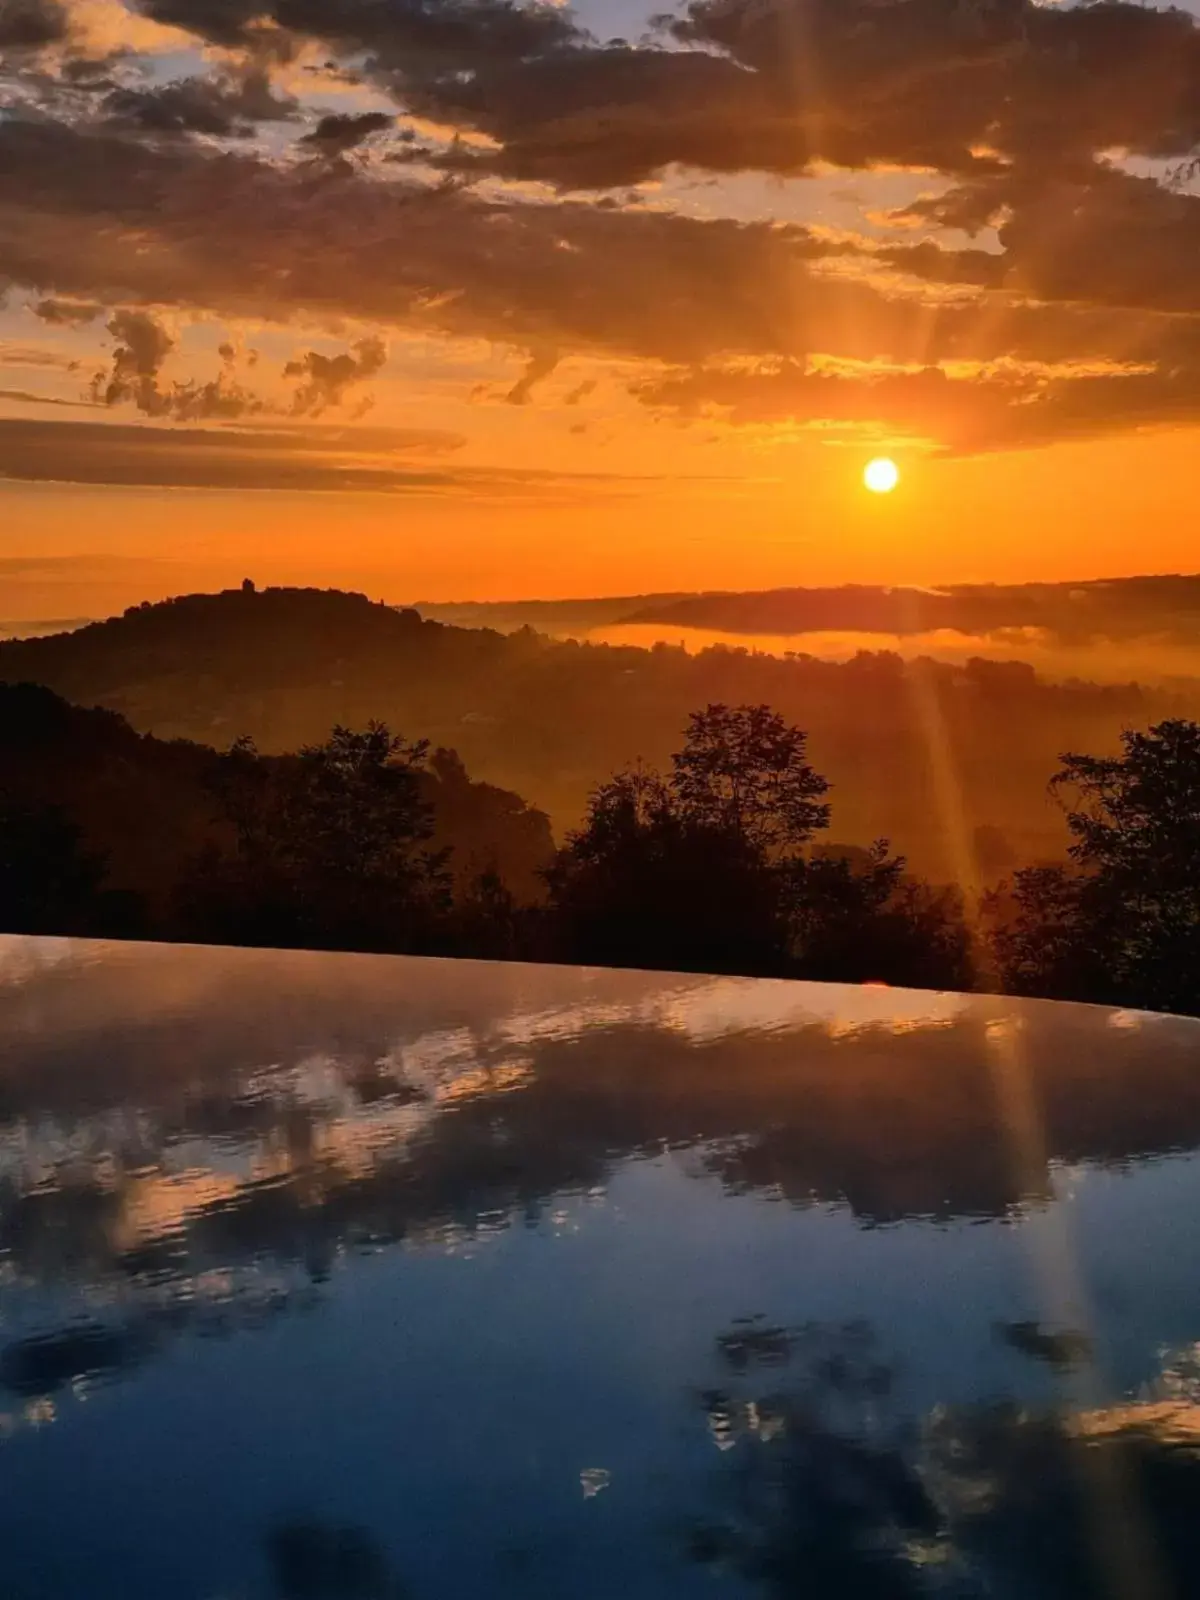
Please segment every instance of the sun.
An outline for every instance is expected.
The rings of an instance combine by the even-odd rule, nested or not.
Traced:
[[[863,481],[868,490],[878,494],[890,493],[898,485],[900,474],[895,462],[889,458],[882,457],[871,460],[866,466],[863,473]]]

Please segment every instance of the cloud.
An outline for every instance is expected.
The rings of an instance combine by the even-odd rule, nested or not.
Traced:
[[[103,99],[102,109],[110,124],[146,134],[167,136],[199,134],[217,138],[251,138],[260,123],[294,120],[300,113],[295,97],[279,95],[272,86],[268,72],[259,66],[245,71],[202,77],[190,77],[151,87],[118,87]]]
[[[175,346],[175,341],[157,318],[147,312],[127,309],[115,312],[108,324],[108,330],[116,342],[110,372],[97,374],[93,382],[93,394],[108,407],[128,400],[149,416],[165,415],[170,409],[169,397],[163,394],[159,385],[161,368]]]
[[[351,390],[380,372],[387,362],[387,347],[380,338],[370,337],[357,342],[351,350],[331,357],[312,350],[286,364],[283,375],[301,380],[293,398],[292,409],[296,415],[320,416],[328,409],[340,406]],[[360,410],[371,404],[369,397]]]
[[[274,432],[11,419],[0,419],[0,480],[193,489],[361,491],[434,495],[569,497],[572,501],[652,491],[660,480],[610,474],[570,474],[536,470],[471,468],[429,464],[395,465],[396,430],[383,430],[392,442],[381,449],[331,435],[299,436],[293,431]],[[411,434],[407,446],[417,452],[429,449],[426,434]],[[449,447],[439,435],[432,448],[439,453]]]
[[[1077,211],[1105,204],[1108,216],[1162,207],[1159,240],[1135,277],[1135,223],[1127,224],[1128,249],[1105,255],[1091,231],[1077,269],[1095,293],[1081,298],[1062,268],[1021,242],[1021,211],[1014,208],[1014,259],[982,250],[956,251],[834,238],[800,227],[581,203],[535,204],[321,168],[277,166],[255,153],[219,153],[197,145],[147,146],[52,123],[0,123],[0,272],[68,298],[133,298],[231,316],[342,318],[493,341],[518,349],[615,358],[687,369],[643,379],[645,397],[684,412],[705,395],[744,414],[809,417],[817,395],[846,410],[845,387],[795,385],[815,355],[920,367],[1012,360],[1050,364],[1116,362],[1160,369],[1155,383],[1100,377],[1092,387],[1031,394],[1017,411],[1010,386],[979,389],[960,379],[951,391],[963,417],[908,392],[901,421],[915,412],[956,448],[1072,432],[1191,415],[1192,374],[1200,369],[1200,317],[1183,311],[1191,286],[1174,239],[1190,240],[1197,202],[1123,175],[1080,187]],[[227,383],[186,393],[158,382],[169,339],[157,313],[144,311],[139,344],[126,340],[102,391],[155,417],[234,416],[253,407]],[[382,364],[376,343],[337,357],[310,351],[291,364],[300,416],[339,403]],[[757,398],[732,393],[725,375],[733,359],[751,363]],[[519,400],[532,394],[529,372],[512,393]],[[784,378],[773,382],[763,363],[779,365]],[[222,226],[212,227],[214,198],[220,201]]]
[[[63,41],[67,36],[69,29],[68,15],[65,6],[58,0],[0,0],[0,52],[34,52]]]
[[[108,331],[117,342],[108,371],[97,372],[92,383],[93,399],[109,407],[129,402],[148,417],[181,421],[240,418],[269,409],[265,401],[237,381],[234,371],[238,355],[232,345],[220,346],[221,370],[216,377],[203,382],[192,380],[162,385],[162,369],[177,344],[163,323],[151,313],[133,308],[116,311],[108,323]]]
[[[322,117],[315,128],[301,138],[300,143],[313,148],[321,154],[329,157],[340,156],[358,147],[373,135],[392,127],[395,121],[394,116],[378,112],[359,113],[332,113]]]
[[[264,21],[272,23],[288,38],[317,40],[341,57],[367,56],[370,69],[377,74],[397,73],[407,77],[436,76],[445,71],[466,71],[490,60],[519,60],[549,52],[578,36],[566,12],[553,4],[522,4],[501,0],[399,0],[384,6],[373,0],[142,0],[141,11],[155,21],[178,27],[224,47],[253,46],[261,39]]]
[[[560,358],[556,350],[548,348],[531,354],[524,371],[505,397],[507,403],[514,405],[524,405],[529,403],[534,389],[538,383],[553,373],[557,366]]]
[[[648,404],[684,417],[716,406],[732,419],[913,429],[945,449],[995,448],[1193,418],[1200,357],[1200,199],[1162,174],[1200,151],[1200,26],[1187,12],[1109,0],[1080,6],[1021,0],[696,0],[638,48],[593,39],[567,7],[493,0],[140,0],[140,16],[202,40],[216,66],[207,76],[169,78],[166,63],[125,56],[84,64],[61,52],[18,68],[23,88],[0,121],[0,275],[39,293],[41,307],[124,305],[126,318],[97,393],[157,420],[237,419],[271,409],[238,382],[230,361],[208,382],[166,382],[172,312],[375,327],[379,332],[341,355],[309,350],[289,363],[298,417],[357,402],[390,329],[493,342],[529,362],[507,398],[529,404],[559,357],[642,364],[636,387]],[[619,189],[682,165],[694,172],[808,174],[831,162],[848,168],[919,167],[943,176],[932,193],[891,215],[908,233],[858,238],[815,228],[701,216],[617,197]],[[287,147],[262,127],[303,114],[277,81],[320,59],[370,92],[372,109],[326,113]],[[407,162],[369,164],[341,159],[395,122],[380,97],[411,122]],[[829,358],[899,369],[888,377],[830,373]],[[0,0],[0,30],[18,13],[35,0]],[[72,327],[84,314],[38,312],[46,322]]]
[[[228,341],[218,347],[221,369],[213,379],[163,382],[163,370],[178,344],[161,317],[140,308],[122,308],[114,313],[106,326],[115,343],[109,367],[96,373],[90,390],[95,401],[109,407],[130,403],[148,418],[173,421],[234,420],[282,411],[282,406],[241,385],[236,374],[240,352]],[[368,336],[349,351],[330,356],[312,350],[285,365],[284,376],[300,380],[289,408],[293,415],[316,417],[343,404],[350,392],[380,371],[386,362],[387,348],[381,339]],[[359,415],[370,405],[369,396],[358,408]],[[251,366],[258,360],[252,351],[249,359]]]
[[[1003,370],[952,377],[941,367],[882,374],[866,372],[858,376],[807,371],[799,364],[769,371],[703,371],[644,385],[640,396],[649,404],[696,414],[715,408],[741,424],[788,423],[834,429],[840,424],[851,430],[863,427],[929,441],[956,453],[1037,447],[1062,440],[1100,436],[1121,430],[1200,422],[1200,367],[1170,372],[1117,369],[1059,375],[1053,370]]]
[[[87,407],[96,403],[88,400],[76,400],[39,394],[24,390],[8,388],[0,388],[0,401],[5,401],[22,404],[45,405],[60,407]]]
[[[831,249],[804,229],[584,205],[542,206],[433,188],[408,178],[386,182],[350,171],[278,167],[254,154],[219,153],[196,145],[150,146],[49,122],[0,121],[0,271],[17,281],[71,295],[203,308],[225,315],[356,319],[492,340],[523,349],[546,347],[692,361],[723,350],[794,351],[797,310],[810,303],[813,318],[871,292],[812,280],[807,266]]]
[[[58,350],[35,345],[21,345],[0,343],[0,368],[40,368],[73,370],[78,364],[74,359]]]
[[[1200,140],[1200,32],[1187,12],[1110,1],[1084,6],[1034,4],[1031,0],[910,0],[886,6],[874,0],[696,0],[666,25],[672,37],[662,47],[596,43],[565,13],[541,6],[470,4],[372,6],[368,0],[267,0],[266,13],[283,29],[319,39],[341,54],[365,53],[364,72],[407,110],[488,136],[494,148],[456,147],[450,159],[464,167],[575,188],[634,184],[678,163],[720,173],[753,170],[799,175],[823,161],[852,169],[895,164],[965,175],[1030,161],[1045,167],[1118,147],[1150,156],[1190,155]],[[213,39],[245,38],[250,17],[263,8],[205,0],[164,0],[150,9]]]
[[[79,327],[95,322],[104,312],[104,307],[97,302],[62,299],[55,297],[47,297],[37,302],[32,308],[33,314],[40,320],[52,326]]]

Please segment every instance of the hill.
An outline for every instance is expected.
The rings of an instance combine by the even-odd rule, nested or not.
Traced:
[[[969,585],[950,585],[934,589],[853,585],[825,588],[795,587],[756,592],[699,594],[651,599],[630,609],[621,619],[630,623],[659,623],[738,633],[799,635],[823,631],[881,634],[902,638],[945,630],[979,638],[1009,638],[1015,646],[1020,635],[1032,632],[1045,642],[1065,646],[1153,639],[1193,646],[1200,628],[1200,575],[1160,575],[1078,582]]]
[[[1060,853],[1062,823],[1044,788],[1064,749],[1111,750],[1121,728],[1196,709],[1182,693],[1138,686],[1046,681],[1025,663],[972,660],[961,667],[870,651],[843,663],[715,648],[692,655],[662,645],[649,650],[548,639],[526,627],[512,634],[451,626],[337,591],[270,589],[182,597],[61,635],[0,643],[0,681],[42,683],[73,702],[116,710],[141,732],[222,745],[249,733],[264,751],[283,752],[324,737],[335,722],[357,727],[379,717],[404,734],[457,750],[471,773],[548,809],[559,829],[575,824],[594,784],[638,757],[659,765],[677,747],[688,713],[712,701],[769,704],[809,732],[812,761],[833,782],[833,837],[859,843],[884,834],[928,877],[958,876],[964,852],[982,843],[985,871]]]
[[[144,923],[159,932],[172,931],[171,895],[188,862],[216,837],[219,829],[214,791],[230,758],[201,743],[137,733],[116,711],[74,706],[39,684],[0,685],[0,790],[5,800],[23,806],[56,806],[80,829],[85,850],[107,862],[107,886],[135,897],[144,910]],[[540,889],[539,872],[554,848],[548,819],[513,793],[471,779],[456,752],[438,750],[421,778],[422,797],[434,813],[433,847],[452,849],[451,867],[460,880],[492,866],[518,895],[533,895]]]
[[[618,624],[796,639],[812,634],[849,634],[901,640],[944,632],[993,643],[1006,642],[1019,655],[1021,644],[1036,641],[1044,648],[1076,648],[1138,641],[1193,648],[1200,633],[1200,575],[1184,574],[1046,583],[944,585],[936,588],[855,584],[822,587],[796,586],[758,591],[718,591],[581,599],[417,604],[422,615],[454,624],[510,631],[527,624],[557,635],[582,635]]]

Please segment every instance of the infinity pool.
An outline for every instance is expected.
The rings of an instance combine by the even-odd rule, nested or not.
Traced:
[[[1200,1593],[1200,1023],[1096,1009],[887,990],[462,962],[0,939],[0,1594],[7,1600],[648,1600],[652,1597],[1173,1597]]]

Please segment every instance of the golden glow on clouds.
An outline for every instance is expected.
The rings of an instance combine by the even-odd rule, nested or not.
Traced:
[[[690,51],[642,43],[613,97],[611,54],[543,9],[497,8],[533,31],[503,73],[477,72],[504,46],[487,34],[489,3],[476,7],[424,89],[397,88],[420,69],[424,16],[328,1],[297,30],[294,9],[266,0],[241,34],[242,8],[172,0],[170,27],[117,0],[68,0],[69,34],[11,66],[12,113],[0,123],[0,282],[13,278],[0,326],[0,558],[50,548],[179,561],[227,582],[247,560],[263,581],[301,575],[432,598],[786,583],[994,578],[1129,570],[1132,534],[1142,568],[1189,565],[1182,517],[1200,411],[1200,303],[1192,271],[1200,195],[1145,175],[1179,135],[1170,106],[1192,103],[1190,18],[1161,8],[1029,8],[1046,60],[1080,61],[1079,36],[1097,35],[1113,61],[1101,103],[1086,72],[1029,74],[1016,36],[994,49],[933,14],[864,58],[856,6],[828,23],[830,113],[808,127],[811,161],[797,161],[789,84],[756,54],[753,0],[744,39],[705,34],[706,18],[732,20],[743,2],[693,8]],[[106,435],[104,452],[61,424],[201,425],[219,435],[166,448]],[[296,419],[345,428],[341,459],[310,441],[267,447],[249,437],[254,424]],[[945,118],[945,73],[979,50],[979,101]],[[856,480],[883,495],[897,487],[893,454],[906,461],[904,492],[881,520]],[[362,141],[319,127],[333,112],[374,114]],[[60,425],[58,447],[2,434],[11,421]],[[379,444],[384,429],[441,431],[442,445]],[[62,615],[108,609],[101,590],[77,586]],[[15,590],[0,619],[47,611]],[[366,342],[389,355],[338,379]],[[120,317],[150,319],[141,346],[115,325]],[[1119,462],[1154,462],[1127,493]],[[201,479],[194,463],[225,451],[221,475]],[[1039,143],[1038,172],[1022,175],[1031,133]],[[907,111],[885,110],[898,72]],[[871,7],[870,29],[891,27],[888,8]],[[87,325],[71,320],[70,303],[96,308]],[[557,69],[581,74],[561,94]]]

